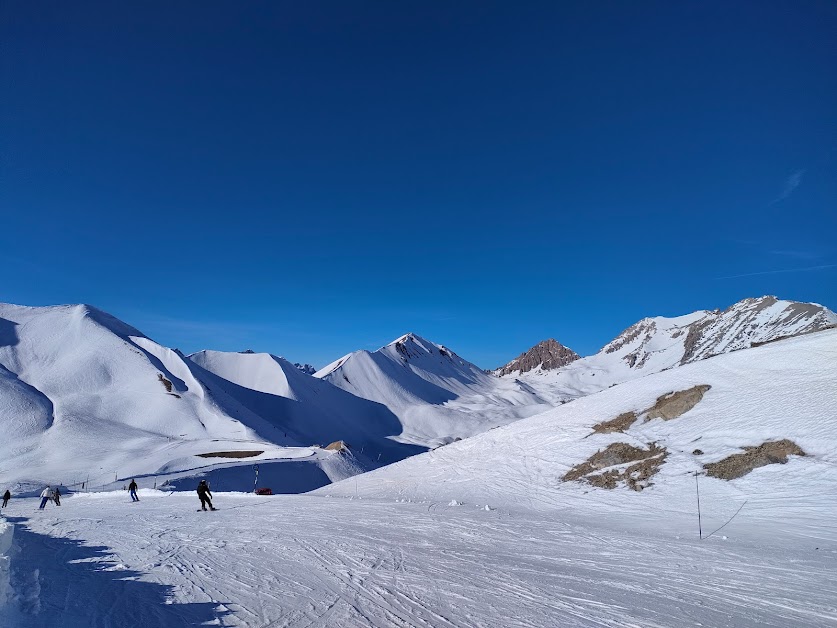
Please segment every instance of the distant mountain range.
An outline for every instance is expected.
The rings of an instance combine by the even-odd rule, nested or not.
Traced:
[[[781,338],[824,329],[837,324],[837,314],[818,304],[779,300],[772,295],[759,298],[748,298],[736,303],[724,310],[700,311],[674,318],[656,317],[643,319],[628,328],[601,349],[599,353],[584,359],[594,370],[601,369],[612,370],[618,363],[643,374],[658,371]],[[543,374],[566,366],[580,358],[576,353],[552,339],[540,343],[514,360],[494,372],[501,376],[519,376],[525,374]]]
[[[837,315],[822,306],[764,297],[744,300],[723,311],[702,311],[676,318],[646,318],[631,326],[595,355],[582,358],[553,339],[543,342],[491,375],[445,347],[409,333],[376,351],[356,351],[315,372],[267,353],[201,351],[188,357],[152,341],[138,330],[100,310],[87,305],[35,307],[0,304],[0,422],[5,437],[0,441],[0,480],[67,481],[94,475],[112,479],[135,475],[186,472],[219,462],[200,455],[260,451],[259,460],[309,460],[323,467],[330,479],[384,464],[542,412],[573,399],[631,379],[764,342],[823,329],[837,324]],[[353,464],[333,466],[334,454],[322,448],[334,441],[344,441],[354,454]]]

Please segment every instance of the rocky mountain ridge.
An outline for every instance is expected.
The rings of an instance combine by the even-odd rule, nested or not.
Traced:
[[[536,369],[549,370],[560,368],[580,358],[576,352],[563,345],[554,339],[548,339],[539,343],[510,362],[494,371],[496,375],[503,376],[515,373],[522,374]]]

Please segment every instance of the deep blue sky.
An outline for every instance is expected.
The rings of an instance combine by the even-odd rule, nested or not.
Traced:
[[[677,315],[767,293],[837,307],[837,3],[831,2],[338,2],[7,2],[0,8],[0,212],[0,300],[31,305],[88,302],[111,312],[162,343],[185,350],[254,348],[321,365],[351,350],[376,347],[409,330],[442,343],[485,368],[499,365],[543,338],[554,337],[587,355],[643,315]]]

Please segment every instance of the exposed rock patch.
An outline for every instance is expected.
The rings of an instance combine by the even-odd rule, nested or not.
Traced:
[[[198,457],[207,458],[243,458],[254,457],[262,454],[264,451],[227,451],[223,452],[213,452],[201,454],[198,454]]]
[[[496,371],[497,375],[502,376],[516,372],[525,373],[540,367],[544,370],[550,370],[562,367],[580,358],[577,353],[553,339],[549,339],[536,345]]]
[[[604,434],[618,432],[624,432],[631,427],[638,418],[636,412],[630,411],[621,414],[615,418],[608,421],[601,422],[593,426],[593,430],[595,433]]]
[[[697,405],[711,386],[707,385],[698,385],[689,389],[667,393],[658,397],[654,405],[650,408],[639,413],[632,411],[625,412],[610,420],[598,423],[593,426],[593,433],[602,434],[627,431],[636,421],[639,417],[645,415],[645,422],[655,418],[667,420],[677,418]]]
[[[745,453],[734,454],[720,461],[703,465],[708,475],[719,479],[730,480],[742,477],[757,468],[771,464],[783,464],[787,463],[789,455],[806,456],[805,452],[797,445],[788,439],[777,441],[769,441],[757,446],[745,447]]]
[[[165,377],[162,373],[158,373],[158,379],[164,387],[168,393],[172,393],[172,386],[173,388],[172,382]]]
[[[700,402],[706,392],[712,387],[708,385],[698,385],[685,390],[668,393],[659,397],[653,406],[646,411],[646,421],[656,418],[661,418],[664,420],[670,420],[679,417],[693,408]]]
[[[562,479],[566,481],[584,481],[599,488],[613,489],[623,482],[632,490],[640,491],[651,485],[650,479],[658,472],[668,453],[666,449],[653,443],[645,449],[624,443],[613,443],[606,448],[595,453],[586,461],[572,468]]]
[[[350,451],[348,444],[341,440],[338,440],[327,445],[324,449],[327,450],[342,452]]]

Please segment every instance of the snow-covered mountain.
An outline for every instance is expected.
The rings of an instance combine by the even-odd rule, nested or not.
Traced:
[[[443,346],[409,333],[373,352],[362,350],[347,355],[317,372],[315,376],[359,397],[383,404],[399,417],[404,429],[400,438],[405,442],[431,447],[474,434],[547,409],[552,406],[528,386],[519,382],[494,377]]]
[[[300,363],[294,363],[294,366],[303,372],[309,375],[314,375],[318,369],[312,365],[305,363],[306,364]]]
[[[226,392],[222,381],[175,351],[157,344],[136,329],[89,305],[30,307],[0,304],[0,422],[4,431],[0,444],[0,479],[4,482],[56,482],[101,485],[134,475],[174,473],[210,465],[213,461],[198,456],[220,452],[257,452],[255,459],[319,459],[320,453],[281,431],[279,417],[255,412]]]
[[[101,483],[134,474],[177,473],[214,463],[195,456],[220,452],[263,452],[250,461],[310,459],[331,478],[337,478],[528,417],[572,399],[633,379],[733,350],[837,324],[837,316],[822,306],[765,298],[744,300],[724,311],[704,311],[677,318],[645,318],[621,334],[598,353],[549,371],[549,360],[572,357],[565,351],[549,345],[519,361],[520,368],[503,377],[492,376],[443,346],[409,333],[376,351],[358,351],[340,359],[312,376],[282,358],[250,351],[239,353],[201,352],[189,358],[150,339],[136,329],[95,308],[83,305],[36,308],[0,304],[0,419],[5,437],[0,441],[0,480],[16,479],[78,481]],[[348,466],[328,467],[329,453],[317,448],[338,440],[347,442],[358,457]],[[519,372],[537,361],[534,369]]]
[[[771,295],[758,298],[745,299],[724,310],[700,311],[674,318],[658,317],[642,319],[624,331],[595,354],[572,362],[565,366],[551,371],[539,369],[521,375],[520,379],[545,394],[549,391],[565,399],[586,395],[626,381],[711,357],[783,338],[829,328],[837,323],[837,314],[818,304],[779,300]]]
[[[651,626],[822,627],[835,625],[837,519],[837,432],[833,408],[837,405],[837,330],[828,330],[692,363],[620,385],[545,413],[304,495],[260,496],[213,487],[217,513],[196,513],[196,495],[140,489],[141,504],[131,504],[124,491],[73,494],[60,506],[37,511],[38,499],[14,497],[0,528],[0,624],[10,628],[53,625],[72,626],[290,625],[377,626]],[[697,518],[696,481],[700,488],[701,529]]]
[[[546,371],[555,369],[565,366],[581,357],[577,353],[553,339],[549,339],[539,343],[510,362],[494,371],[497,376],[520,374],[536,370]]]
[[[319,494],[485,506],[504,510],[561,510],[562,521],[574,513],[602,520],[619,517],[620,524],[662,528],[672,525],[697,532],[694,472],[699,472],[704,531],[723,525],[744,502],[748,503],[724,534],[782,525],[807,543],[837,516],[833,495],[837,477],[837,330],[827,330],[684,365],[577,399],[552,410],[363,475],[349,483],[342,482],[320,489]],[[780,501],[785,509],[778,519],[774,511]]]
[[[276,429],[296,442],[325,446],[334,441],[344,440],[358,455],[362,454],[372,462],[386,464],[420,452],[421,448],[400,443],[392,438],[400,436],[403,427],[397,417],[384,405],[355,396],[325,381],[307,374],[283,358],[265,353],[240,353],[211,351],[205,350],[188,356],[189,360],[217,378],[210,381],[258,416],[269,418]],[[209,380],[204,374],[201,379]]]

